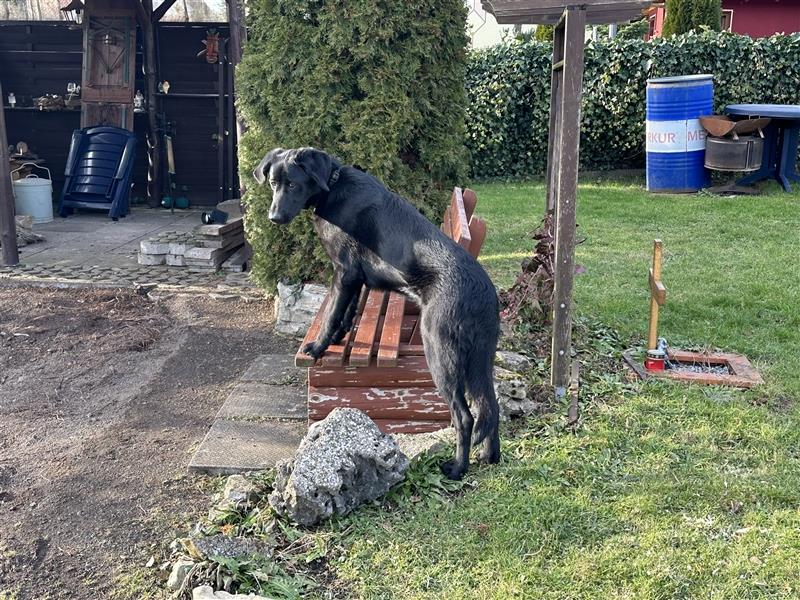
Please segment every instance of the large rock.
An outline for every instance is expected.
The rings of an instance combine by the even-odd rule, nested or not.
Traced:
[[[288,285],[278,282],[278,296],[275,303],[276,331],[283,334],[301,338],[304,336],[321,305],[328,290],[325,286],[307,283],[307,284]]]
[[[180,589],[194,566],[194,562],[190,560],[178,560],[173,566],[167,582],[167,588],[171,591],[176,591]]]
[[[313,525],[335,514],[346,515],[360,505],[378,498],[403,479],[409,462],[392,437],[381,432],[367,415],[356,409],[337,408],[325,419],[312,425],[292,460],[279,463],[273,492],[269,498],[270,505],[277,511],[304,525]]]
[[[402,453],[405,454],[409,461],[412,461],[418,457],[435,454],[443,450],[449,446],[454,445],[456,441],[455,429],[452,426],[438,431],[414,434],[392,434],[396,441]]]

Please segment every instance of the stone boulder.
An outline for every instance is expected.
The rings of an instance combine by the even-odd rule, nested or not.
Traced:
[[[520,353],[510,351],[498,350],[496,353],[495,363],[499,366],[514,372],[521,374],[527,374],[531,369],[533,364],[530,358]]]
[[[327,287],[316,284],[306,284],[288,285],[279,282],[277,287],[278,293],[275,303],[275,315],[276,321],[275,330],[285,335],[302,338],[305,334],[322,303],[328,291]]]
[[[277,464],[274,490],[268,499],[275,511],[303,525],[313,525],[336,514],[344,516],[360,505],[378,498],[403,479],[410,462],[392,437],[381,432],[372,420],[360,410],[337,408],[325,419],[312,425],[293,458]]]

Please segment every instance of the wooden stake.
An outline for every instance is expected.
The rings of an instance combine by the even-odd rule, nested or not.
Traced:
[[[0,244],[2,244],[3,265],[10,266],[18,264],[19,258],[16,235],[15,214],[15,206],[10,171],[10,166],[4,109],[2,105],[3,91],[0,82]]]
[[[665,303],[666,299],[666,289],[661,280],[662,268],[662,240],[656,239],[653,246],[653,259],[652,266],[649,271],[649,284],[651,292],[650,309],[650,317],[648,333],[648,342],[647,349],[655,349],[657,345],[657,334],[659,314],[659,307]]]

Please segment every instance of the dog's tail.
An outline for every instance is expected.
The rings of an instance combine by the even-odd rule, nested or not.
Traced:
[[[473,429],[472,445],[476,446],[490,436],[497,436],[497,431],[499,424],[499,409],[495,393],[493,381],[493,371],[491,365],[487,368],[473,370],[469,373],[466,387],[472,404],[473,410],[476,414],[476,418]]]

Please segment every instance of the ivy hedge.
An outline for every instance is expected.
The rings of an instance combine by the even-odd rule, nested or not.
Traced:
[[[800,34],[755,39],[731,33],[704,31],[648,41],[618,38],[587,43],[582,114],[581,162],[584,169],[638,168],[644,165],[645,100],[646,80],[653,77],[703,73],[713,73],[716,111],[731,103],[796,103],[800,95]],[[507,42],[471,53],[467,74],[467,145],[471,153],[472,174],[479,178],[501,177],[511,178],[541,175],[545,171],[552,44],[530,40]]]
[[[255,0],[248,3],[248,38],[242,63],[237,69],[237,104],[249,128],[238,147],[243,181],[248,181],[246,227],[254,250],[253,274],[261,285],[272,289],[279,279],[292,282],[327,279],[329,263],[313,230],[307,210],[287,227],[270,224],[267,214],[272,195],[269,186],[256,186],[250,174],[263,155],[274,147],[316,146],[363,168],[384,181],[393,190],[410,199],[427,217],[439,220],[454,184],[464,181],[468,168],[464,123],[467,103],[464,84],[469,42],[464,25],[468,13],[463,0],[420,0],[412,3],[377,0],[326,2],[319,0]]]

